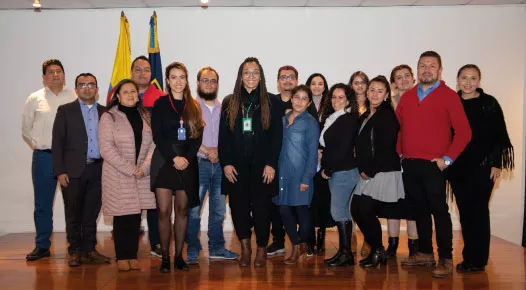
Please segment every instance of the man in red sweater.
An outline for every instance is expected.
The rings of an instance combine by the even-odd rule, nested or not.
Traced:
[[[396,112],[400,125],[399,138],[397,148],[402,157],[403,179],[407,200],[416,214],[416,220],[419,239],[419,253],[401,262],[404,266],[434,266],[435,262],[432,244],[432,214],[435,222],[436,236],[439,258],[439,262],[433,271],[433,277],[447,277],[452,275],[452,225],[446,198],[446,190],[445,171],[460,154],[471,139],[471,130],[460,99],[456,93],[448,87],[440,79],[442,68],[441,57],[435,51],[426,51],[420,56],[417,71],[419,84],[404,94],[397,107]]]

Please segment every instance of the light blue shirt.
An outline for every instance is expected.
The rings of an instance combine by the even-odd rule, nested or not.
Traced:
[[[427,95],[428,95],[437,88],[440,84],[440,80],[436,80],[438,81],[431,87],[425,91],[422,90],[422,85],[420,84],[418,85],[417,92],[418,97],[421,102]]]
[[[88,144],[87,159],[99,159],[101,158],[98,141],[98,124],[99,120],[98,115],[97,103],[95,103],[90,107],[84,102],[79,98],[79,101],[84,122],[88,139]]]

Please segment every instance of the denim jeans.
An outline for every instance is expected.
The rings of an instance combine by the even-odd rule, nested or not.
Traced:
[[[357,183],[359,176],[358,169],[354,167],[354,169],[346,171],[340,171],[334,172],[329,180],[329,187],[331,194],[331,205],[330,209],[333,219],[337,222],[351,221],[350,208],[350,203],[352,192],[354,188]]]
[[[52,161],[52,153],[38,150],[34,150],[32,158],[32,176],[34,191],[34,200],[35,204],[34,211],[34,220],[36,231],[36,247],[41,248],[48,249],[51,244],[50,238],[53,228],[53,205],[57,184],[57,180],[54,175]]]
[[[206,159],[198,158],[199,176],[199,189],[200,205],[190,209],[188,216],[188,224],[186,240],[188,244],[188,252],[199,252],[200,248],[199,234],[200,230],[201,215],[201,210],[207,191],[209,194],[209,216],[208,225],[209,251],[219,250],[224,248],[225,241],[223,234],[223,226],[224,216],[226,211],[225,196],[221,194],[222,169],[219,163],[212,163]]]

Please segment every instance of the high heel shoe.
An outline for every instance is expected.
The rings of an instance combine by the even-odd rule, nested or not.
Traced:
[[[385,256],[385,250],[381,247],[376,249],[373,251],[372,249],[365,262],[360,264],[360,266],[364,268],[374,268],[378,267],[379,264],[385,264],[387,260]]]
[[[171,271],[170,258],[169,256],[162,256],[161,264],[159,269],[161,273],[169,273]]]
[[[175,257],[174,262],[174,269],[177,269],[183,271],[188,271],[189,269],[189,267],[185,260],[183,259],[181,255],[177,256],[179,257]]]

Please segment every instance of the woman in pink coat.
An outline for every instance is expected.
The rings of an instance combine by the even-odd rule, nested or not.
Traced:
[[[100,151],[104,160],[102,176],[102,205],[104,216],[114,216],[113,228],[115,249],[118,267],[120,271],[140,270],[140,264],[137,257],[141,217],[141,210],[156,208],[155,196],[150,190],[150,162],[155,146],[153,142],[150,121],[150,116],[139,101],[137,86],[130,79],[125,79],[118,84],[105,112],[100,119],[98,132]]]

